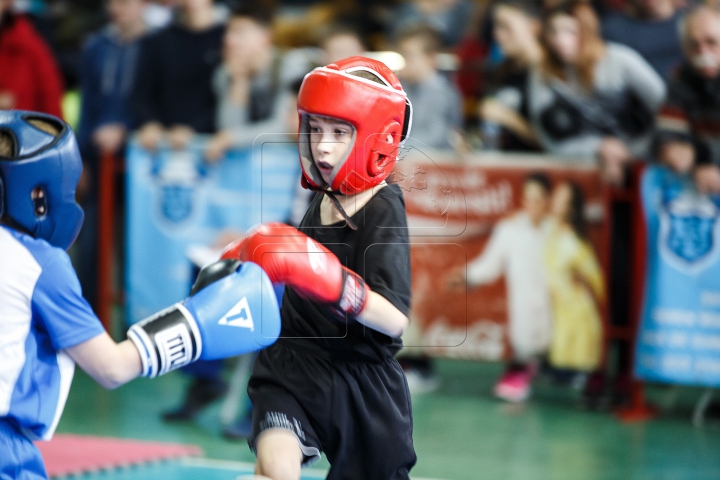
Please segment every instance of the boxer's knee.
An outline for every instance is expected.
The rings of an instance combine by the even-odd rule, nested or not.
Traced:
[[[280,429],[272,429],[264,432],[258,437],[256,445],[257,460],[255,474],[266,476],[273,480],[299,480],[303,455],[297,438],[292,431]]]

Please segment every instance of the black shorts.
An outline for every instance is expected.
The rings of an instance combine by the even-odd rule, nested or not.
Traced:
[[[248,386],[248,393],[253,405],[253,430],[249,445],[255,451],[256,440],[265,430],[279,428],[291,431],[297,436],[304,456],[303,465],[313,463],[323,451],[332,467],[327,477],[331,480],[359,479],[363,480],[408,479],[410,470],[417,460],[412,441],[412,413],[409,393],[404,375],[397,361],[392,357],[380,363],[343,361],[315,356],[306,352],[277,343],[258,354]]]

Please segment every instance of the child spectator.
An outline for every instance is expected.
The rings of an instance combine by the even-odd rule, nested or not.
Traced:
[[[538,141],[529,121],[528,101],[526,88],[530,69],[539,63],[542,53],[538,37],[541,28],[538,11],[530,3],[513,0],[505,0],[500,2],[493,8],[494,38],[503,55],[503,61],[489,73],[488,86],[490,94],[481,102],[479,112],[484,124],[493,123],[501,127],[502,134],[499,147],[503,150],[538,151]]]
[[[437,71],[436,56],[440,49],[440,40],[437,33],[431,28],[426,26],[410,27],[399,35],[398,52],[404,57],[406,64],[404,69],[399,73],[408,97],[412,103],[414,111],[414,119],[412,136],[434,149],[448,149],[453,147],[455,135],[462,129],[462,100],[457,88]]]
[[[137,139],[145,149],[155,150],[165,135],[172,148],[183,149],[196,133],[213,133],[216,128],[215,116],[216,100],[212,88],[212,77],[221,60],[221,47],[224,30],[222,10],[214,8],[213,0],[181,0],[175,20],[171,25],[147,37],[142,43],[137,77],[133,94],[132,105],[135,123],[140,126]]]
[[[541,144],[546,151],[581,161],[598,159],[604,180],[612,184],[622,184],[624,180],[624,167],[632,158],[645,155],[648,147],[655,113],[665,97],[665,86],[661,78],[638,53],[625,46],[603,42],[599,35],[599,22],[592,8],[584,0],[570,0],[562,3],[547,12],[543,27],[543,57],[539,68],[534,70],[530,77],[528,92],[530,117]]]
[[[38,111],[61,117],[61,101],[63,90],[61,75],[57,64],[49,48],[26,17],[14,13],[12,9],[13,0],[0,0],[0,109],[17,109]]]

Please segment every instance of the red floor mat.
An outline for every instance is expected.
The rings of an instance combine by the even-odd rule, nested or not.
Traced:
[[[65,434],[56,436],[49,442],[37,442],[45,463],[49,477],[83,473],[166,459],[203,454],[198,446],[151,442],[112,438]]]

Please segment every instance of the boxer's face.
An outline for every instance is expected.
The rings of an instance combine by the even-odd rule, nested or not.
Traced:
[[[311,115],[308,120],[310,131],[310,146],[313,159],[324,181],[329,184],[333,180],[331,176],[334,168],[345,156],[353,139],[354,127],[350,124],[341,120],[326,117]]]

